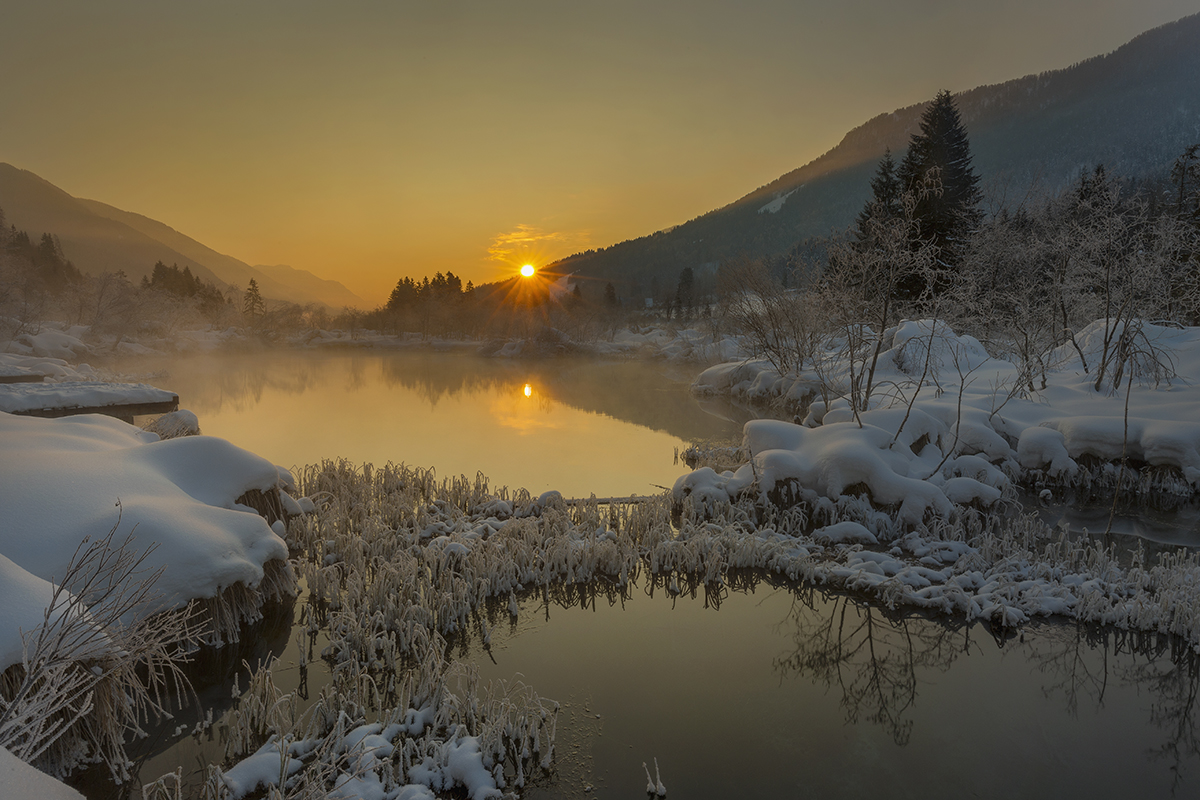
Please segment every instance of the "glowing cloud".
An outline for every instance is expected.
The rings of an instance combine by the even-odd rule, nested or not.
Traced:
[[[567,231],[547,231],[535,226],[521,224],[513,231],[495,235],[488,249],[488,255],[491,260],[511,265],[541,265],[589,247],[590,232],[585,230]]]

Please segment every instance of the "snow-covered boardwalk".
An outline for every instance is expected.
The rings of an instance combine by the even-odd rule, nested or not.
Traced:
[[[85,381],[66,381],[54,383],[0,383],[0,411],[16,414],[51,418],[91,413],[98,413],[116,417],[131,422],[135,415],[168,413],[177,409],[179,400],[176,394],[144,384],[125,384]]]
[[[44,375],[28,368],[17,366],[11,366],[0,363],[0,384],[32,382],[42,382],[44,379]]]

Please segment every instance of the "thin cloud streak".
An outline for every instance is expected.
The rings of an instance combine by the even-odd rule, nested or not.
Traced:
[[[562,231],[546,231],[536,226],[519,223],[514,231],[495,235],[488,249],[489,259],[506,264],[534,261],[544,263],[555,258],[588,248],[590,241],[590,232],[586,230]]]

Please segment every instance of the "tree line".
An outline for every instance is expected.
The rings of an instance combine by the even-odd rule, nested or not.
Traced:
[[[113,337],[118,344],[128,336],[169,336],[176,330],[214,326],[247,326],[265,335],[275,331],[295,332],[306,327],[331,325],[332,319],[322,306],[301,307],[286,303],[267,303],[259,296],[258,304],[246,312],[237,289],[224,289],[193,274],[190,267],[158,261],[140,281],[131,280],[124,270],[97,275],[85,275],[65,256],[59,236],[45,232],[38,239],[8,224],[4,211],[0,208],[0,348],[24,333],[37,333],[44,321],[52,319],[72,325],[89,326],[94,332]]]

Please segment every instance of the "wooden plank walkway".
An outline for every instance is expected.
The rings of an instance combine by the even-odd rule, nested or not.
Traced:
[[[25,367],[17,366],[0,365],[0,384],[34,382],[42,382],[45,376],[41,373]]]
[[[0,383],[0,411],[21,415],[51,418],[96,413],[116,417],[132,424],[133,416],[166,413],[178,409],[179,395],[143,384],[125,384],[79,381],[69,381],[56,383]]]

